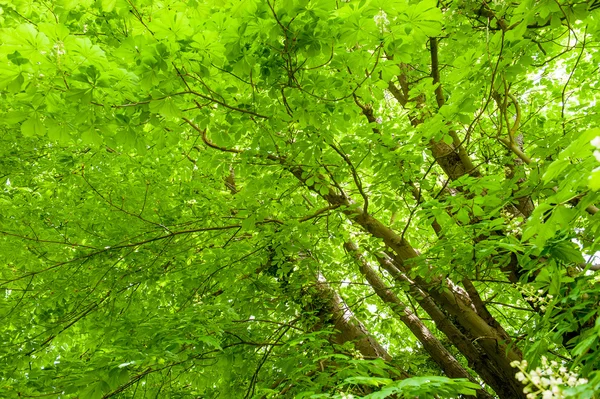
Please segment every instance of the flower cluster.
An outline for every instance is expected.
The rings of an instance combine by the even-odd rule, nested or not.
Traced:
[[[512,362],[511,365],[520,370],[515,375],[517,379],[525,385],[524,391],[529,399],[535,399],[539,398],[546,399],[559,399],[566,398],[563,392],[564,388],[571,387],[587,383],[588,381],[583,378],[578,378],[577,374],[570,371],[564,366],[555,361],[549,361],[544,355],[541,359],[541,365],[533,370],[527,371],[528,364],[526,360]]]
[[[54,44],[53,49],[53,50],[57,56],[60,56],[66,54],[65,46],[63,42],[61,40]]]
[[[554,296],[550,294],[545,294],[545,290],[541,289],[536,290],[529,286],[518,286],[518,288],[523,295],[524,299],[533,305],[538,307],[543,312],[545,311],[547,306],[552,300]]]

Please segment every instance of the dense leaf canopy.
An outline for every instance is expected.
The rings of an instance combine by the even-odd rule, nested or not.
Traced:
[[[600,2],[568,0],[424,0],[0,0],[0,393],[1,397],[111,398],[341,398],[362,397],[593,398],[600,389],[600,260],[595,258],[600,238],[600,152],[599,123]]]

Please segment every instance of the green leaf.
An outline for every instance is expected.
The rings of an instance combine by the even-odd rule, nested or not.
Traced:
[[[195,32],[190,25],[190,22],[187,16],[181,12],[173,12],[170,10],[165,10],[150,25],[157,37],[162,39],[179,40],[187,38]]]
[[[93,384],[84,389],[81,393],[81,398],[84,399],[100,399],[103,395],[103,389],[104,385],[101,381]]]
[[[560,159],[551,163],[544,174],[542,178],[544,181],[548,182],[553,180],[570,164],[568,160],[564,159]]]
[[[110,370],[108,374],[108,384],[110,385],[110,389],[114,390],[129,380],[129,373],[126,368],[117,367]]]
[[[2,122],[8,124],[15,124],[21,122],[26,119],[29,115],[27,112],[23,111],[9,111],[9,112],[2,116]]]
[[[211,336],[199,336],[198,339],[199,341],[207,344],[210,346],[220,350],[223,350],[218,340],[215,338]]]
[[[581,356],[587,352],[593,347],[597,346],[598,342],[598,336],[596,335],[591,335],[586,338],[577,344],[573,350],[570,352],[575,356]]]
[[[403,15],[401,15],[400,20],[403,20],[408,23],[411,28],[427,36],[433,37],[437,36],[441,33],[442,23],[442,12],[437,8],[435,0],[427,0],[425,1],[421,1],[412,6],[405,9]]]
[[[1,0],[0,15],[0,391],[30,397],[101,398],[107,396],[163,398],[212,397],[340,397],[457,398],[484,389],[492,396],[509,395],[492,389],[520,392],[525,388],[505,367],[520,356],[531,365],[547,357],[553,377],[571,378],[551,363],[575,348],[575,374],[590,381],[575,394],[590,398],[600,385],[598,338],[598,277],[589,266],[600,247],[600,154],[597,75],[600,34],[591,2],[516,1],[500,2],[387,0],[205,0]],[[482,351],[466,350],[455,334],[439,334],[421,305],[437,311],[436,324],[453,323]],[[432,346],[445,357],[452,356],[457,375],[471,375],[480,385],[447,376],[428,351]],[[491,316],[482,320],[461,286],[488,303]],[[509,150],[500,139],[513,130],[515,147]],[[489,336],[505,335],[507,342],[491,343]],[[432,53],[432,37],[438,37],[437,53]]]
[[[591,190],[597,191],[600,190],[600,168],[598,168],[594,170],[590,176],[589,182],[588,184]]]
[[[242,230],[246,231],[254,229],[256,221],[256,219],[254,215],[251,215],[242,221],[241,226],[242,226]]]
[[[42,136],[46,133],[46,129],[43,123],[40,119],[35,116],[33,116],[21,124],[21,131],[23,135],[27,137]]]
[[[117,2],[117,0],[102,0],[102,10],[105,12],[110,12],[114,9]]]
[[[584,259],[579,248],[573,243],[569,241],[561,241],[554,245],[551,249],[551,254],[558,259],[566,263],[578,265],[584,263]]]
[[[456,213],[456,216],[457,220],[463,224],[468,224],[470,220],[470,217],[468,209],[462,208]]]
[[[174,99],[170,97],[168,97],[162,101],[162,104],[160,108],[160,114],[167,117],[175,118],[179,118],[181,114],[180,110],[175,103]]]
[[[68,54],[69,50],[80,57],[81,61],[86,61],[93,64],[102,65],[106,62],[106,54],[98,45],[94,45],[89,38],[85,37],[84,38],[69,36],[69,40],[65,41],[65,47]]]
[[[388,384],[392,382],[392,380],[388,378],[372,377],[368,377],[359,376],[355,377],[345,378],[345,384],[351,384],[366,385],[378,387],[379,386]]]
[[[87,129],[81,134],[81,138],[84,143],[90,145],[100,145],[104,142],[102,138],[94,128],[89,128],[91,129]]]

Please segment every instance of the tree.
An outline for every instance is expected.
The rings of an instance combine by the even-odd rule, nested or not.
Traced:
[[[123,398],[155,397],[176,398],[361,397],[594,398],[600,390],[600,337],[598,261],[600,162],[597,103],[600,30],[599,2],[522,0],[517,2],[376,0],[246,0],[198,1],[114,0],[0,1],[1,182],[0,245],[0,320],[0,385],[8,397]]]

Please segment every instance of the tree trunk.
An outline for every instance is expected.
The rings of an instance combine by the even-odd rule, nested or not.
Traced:
[[[361,354],[364,358],[369,359],[381,358],[388,361],[392,359],[388,352],[383,348],[369,332],[361,321],[357,319],[355,315],[339,295],[328,285],[326,280],[320,273],[315,280],[315,284],[308,289],[308,290],[313,298],[313,302],[318,302],[318,309],[305,309],[311,311],[316,311],[319,318],[317,329],[320,329],[329,324],[333,325],[336,331],[332,337],[332,341],[337,344],[341,345],[347,342],[353,342],[355,347]],[[315,293],[310,291],[314,287]],[[403,370],[403,374],[407,375]]]
[[[432,358],[444,372],[448,376],[454,378],[465,378],[477,384],[478,383],[469,373],[431,332],[414,312],[407,306],[389,289],[371,266],[367,262],[360,253],[357,245],[351,242],[346,242],[345,247],[349,253],[354,256],[358,264],[360,272],[364,275],[368,282],[376,293],[394,312],[420,342],[428,353]],[[483,389],[477,390],[477,398],[491,399],[493,397]]]

